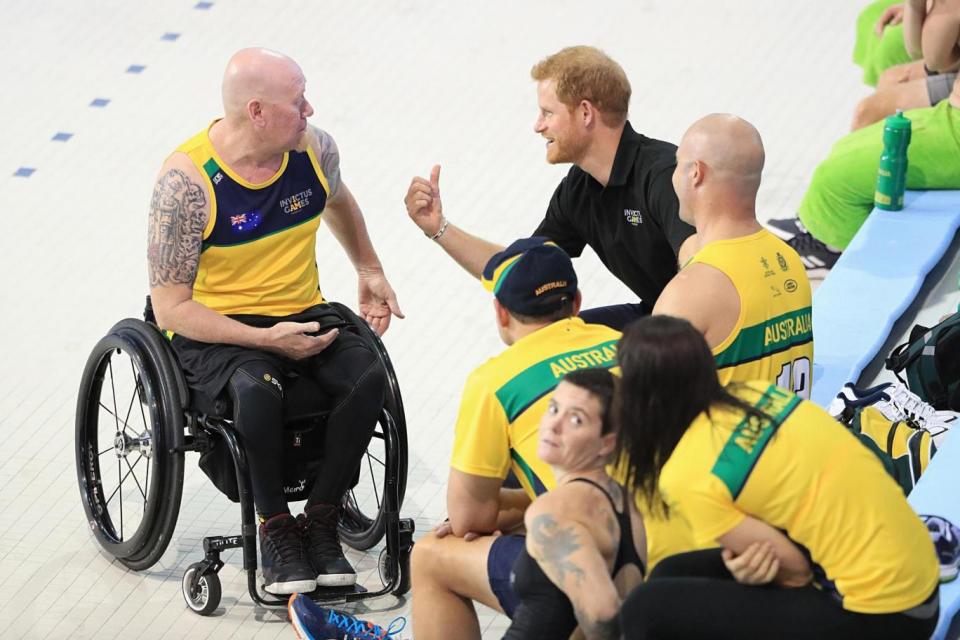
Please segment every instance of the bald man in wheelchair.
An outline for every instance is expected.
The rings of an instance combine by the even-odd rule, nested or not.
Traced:
[[[337,528],[343,495],[349,489],[375,427],[384,395],[386,375],[377,356],[357,333],[352,332],[321,295],[316,260],[316,233],[323,218],[345,251],[359,274],[359,313],[380,335],[388,329],[392,315],[403,317],[369,237],[360,209],[340,175],[338,148],[329,134],[306,123],[314,111],[305,96],[305,78],[299,66],[287,56],[263,49],[243,49],[231,57],[222,84],[224,115],[176,149],[165,161],[157,179],[150,208],[148,254],[151,295],[157,322],[167,333],[191,387],[212,398],[228,395],[249,467],[256,511],[265,591],[276,594],[311,591],[318,586],[349,586],[357,577],[342,551]],[[330,397],[321,466],[301,516],[293,518],[285,498],[282,475],[284,389],[295,376],[311,376]]]

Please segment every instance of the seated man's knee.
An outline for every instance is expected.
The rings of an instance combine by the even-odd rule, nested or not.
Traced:
[[[879,74],[876,86],[878,90],[901,83],[909,79],[909,71],[907,67],[910,63],[906,65],[894,65],[884,70]]]
[[[855,108],[851,128],[853,130],[857,130],[874,123],[883,118],[883,113],[885,102],[882,95],[875,93],[859,101]]]
[[[234,413],[240,429],[252,426],[264,419],[281,415],[284,389],[284,382],[275,366],[265,361],[252,361],[242,364],[229,379],[228,387],[234,407]]]
[[[368,391],[382,390],[386,385],[386,372],[374,348],[356,334],[346,332],[339,336],[336,351],[327,356],[322,351],[316,364],[315,373],[318,383],[336,393],[347,394],[352,393],[359,386]]]
[[[417,540],[413,547],[412,557],[411,555],[412,571],[414,575],[426,575],[436,570],[442,571],[441,562],[444,553],[443,546],[443,539],[436,536],[434,532],[429,532],[428,534]]]
[[[379,358],[374,357],[358,381],[358,385],[361,385],[366,394],[382,398],[387,385],[387,377],[386,372]]]
[[[879,75],[876,87],[879,90],[890,87],[913,80],[926,77],[926,73],[923,67],[923,61],[915,61],[892,66],[886,69]]]

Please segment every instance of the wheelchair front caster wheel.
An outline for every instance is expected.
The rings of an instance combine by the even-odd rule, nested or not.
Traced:
[[[387,549],[383,549],[380,554],[378,564],[378,571],[381,582],[386,586],[392,583],[396,578],[399,571],[399,577],[393,589],[392,594],[398,598],[404,595],[410,590],[410,551],[401,551],[399,560],[395,560],[387,551]]]
[[[220,580],[216,572],[203,573],[205,568],[204,563],[194,563],[189,566],[184,574],[182,581],[182,593],[188,607],[196,613],[205,616],[209,615],[219,606],[222,592]]]

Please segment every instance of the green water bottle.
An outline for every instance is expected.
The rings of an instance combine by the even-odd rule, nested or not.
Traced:
[[[911,136],[911,121],[903,115],[902,110],[897,110],[895,115],[886,118],[883,134],[883,152],[880,159],[875,197],[875,206],[879,209],[891,211],[898,211],[902,209],[903,205],[907,167],[907,149]]]

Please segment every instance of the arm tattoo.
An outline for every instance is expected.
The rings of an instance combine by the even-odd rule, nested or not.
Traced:
[[[619,640],[621,637],[618,615],[608,620],[600,620],[592,621],[578,610],[575,610],[575,616],[582,631],[588,640]]]
[[[319,162],[322,170],[327,179],[330,190],[329,197],[334,197],[338,191],[340,183],[340,159],[338,147],[331,136],[323,130],[317,129],[317,135],[321,152]]]
[[[571,575],[579,585],[584,575],[583,569],[569,559],[569,555],[581,547],[573,527],[560,528],[550,513],[534,517],[530,534],[534,541],[542,548],[540,563],[544,570],[554,575],[558,583],[562,583],[567,574]]]
[[[162,286],[174,284],[192,284],[196,277],[205,222],[204,215],[206,204],[206,197],[200,185],[191,181],[183,171],[172,168],[158,180],[153,193],[149,218],[148,241],[148,260],[151,286]]]
[[[619,525],[615,513],[611,511],[607,516],[606,523],[607,530],[612,540],[618,541],[620,536]],[[626,516],[629,517],[629,512]]]

